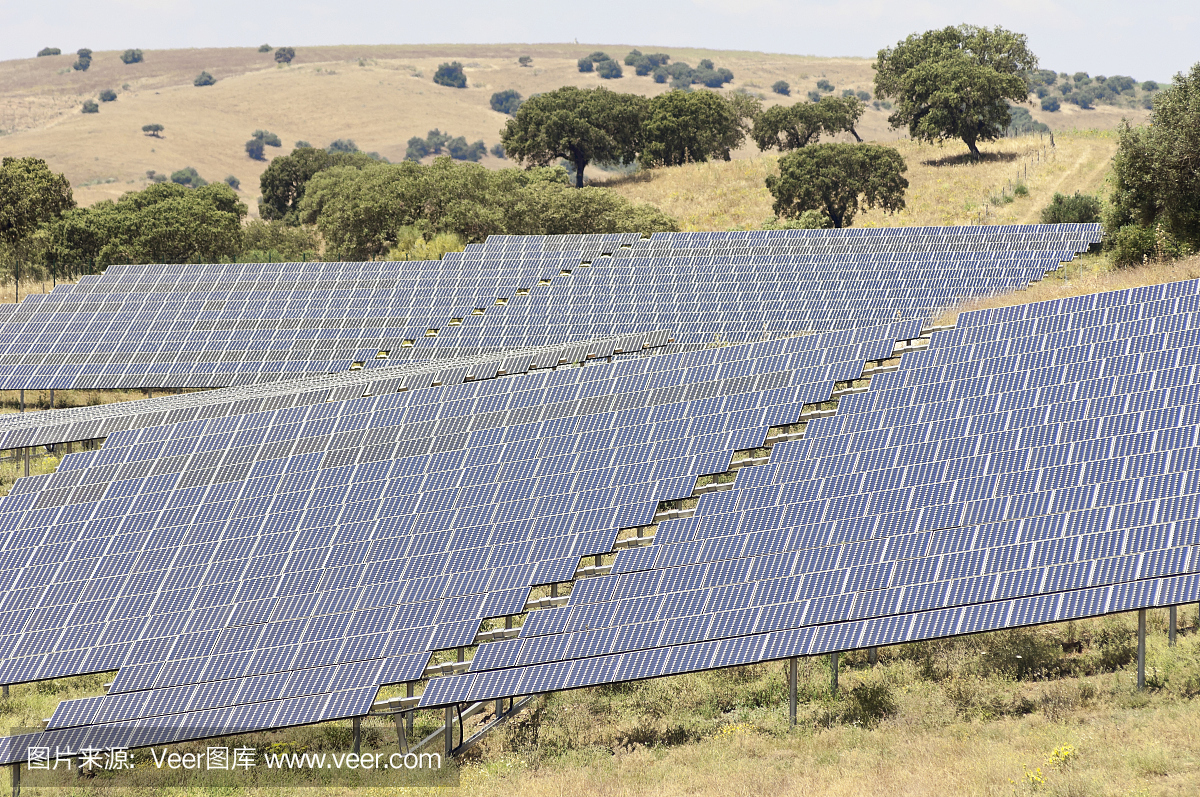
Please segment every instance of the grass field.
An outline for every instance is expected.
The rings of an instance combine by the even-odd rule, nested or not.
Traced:
[[[705,57],[734,72],[736,80],[727,87],[763,95],[765,104],[797,102],[823,78],[838,89],[872,90],[873,73],[870,59],[813,57],[744,52],[664,48],[647,45],[575,45],[506,45],[350,46],[299,48],[291,66],[276,66],[271,55],[247,48],[146,51],[143,64],[124,65],[116,52],[97,52],[87,73],[70,70],[71,55],[0,62],[0,148],[6,156],[38,156],[67,175],[81,205],[146,186],[148,169],[165,175],[190,164],[209,182],[233,175],[251,212],[256,213],[258,178],[267,162],[248,159],[242,147],[256,128],[278,133],[285,146],[267,150],[267,158],[287,152],[298,139],[323,147],[336,138],[351,138],[365,151],[376,151],[394,161],[403,158],[407,139],[435,128],[493,145],[507,117],[491,110],[488,103],[494,91],[513,88],[524,96],[568,85],[605,87],[652,96],[666,88],[627,69],[625,78],[609,81],[577,72],[576,59],[599,48],[618,60],[633,46],[648,52],[663,50],[693,65]],[[1102,107],[1087,112],[1069,105],[1058,113],[1031,112],[1057,130],[1114,128],[1124,115],[1140,122],[1146,112]],[[858,130],[867,140],[892,141],[903,136],[887,127],[885,111],[868,108]],[[439,63],[456,59],[464,64],[469,87],[461,90],[434,85],[431,78]],[[101,104],[99,114],[80,114],[80,105],[106,87],[117,91],[118,101]],[[779,78],[792,84],[792,98],[781,98],[768,88]],[[191,81],[203,69],[219,80],[211,87],[195,88]],[[162,139],[143,135],[140,127],[151,122],[165,125]],[[520,68],[515,60],[526,53],[534,58],[531,68]],[[493,168],[512,164],[489,155],[483,162]],[[738,153],[739,158],[758,154],[752,146]]]

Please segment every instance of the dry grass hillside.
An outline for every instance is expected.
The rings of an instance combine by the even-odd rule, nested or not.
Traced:
[[[267,150],[267,158],[288,151],[297,139],[323,147],[336,138],[352,138],[361,148],[397,161],[404,156],[407,138],[435,128],[493,145],[507,117],[489,109],[492,92],[512,88],[527,96],[566,85],[597,86],[653,96],[666,88],[627,69],[624,78],[608,81],[577,71],[576,60],[598,48],[620,60],[632,45],[498,45],[346,46],[299,48],[291,66],[276,65],[271,54],[251,48],[147,50],[143,63],[125,65],[116,51],[96,52],[88,72],[72,71],[73,54],[0,62],[0,152],[7,156],[37,155],[68,176],[82,205],[146,186],[148,169],[165,174],[190,165],[209,181],[237,176],[245,200],[254,212],[259,176],[267,162],[248,159],[242,146],[256,128],[279,134],[284,148]],[[663,50],[693,65],[705,57],[733,71],[736,79],[726,90],[744,89],[764,96],[766,104],[798,101],[823,78],[842,89],[872,90],[873,72],[870,59],[809,57],[748,52],[677,49],[636,45],[645,52]],[[1032,113],[1058,130],[1116,127],[1123,115],[1139,120],[1145,112],[1101,108],[1087,112],[1068,105],[1056,114]],[[461,90],[434,85],[431,78],[439,63],[456,59],[464,64],[469,87]],[[903,136],[887,126],[885,111],[869,108],[858,130],[868,140],[896,140]],[[101,104],[98,114],[80,114],[82,101],[96,98],[102,89],[116,90],[118,100]],[[780,78],[792,84],[792,98],[778,97],[768,88]],[[194,87],[191,80],[204,69],[219,81],[210,87]],[[140,127],[153,122],[166,126],[162,139],[143,135]],[[534,58],[529,69],[516,64],[522,54]],[[482,162],[496,168],[508,162],[489,156]],[[739,157],[758,155],[751,145]]]
[[[966,147],[958,141],[940,146],[904,140],[892,142],[906,160],[909,185],[905,210],[892,216],[878,211],[860,213],[853,225],[859,227],[1037,223],[1041,211],[1055,192],[1101,193],[1117,141],[1112,131],[1085,131],[1057,134],[1052,148],[1048,137],[1033,135],[979,145],[985,160],[977,163],[965,159]],[[696,164],[639,173],[604,183],[634,201],[649,202],[677,218],[684,230],[754,229],[773,215],[771,198],[763,179],[777,169],[776,155],[761,155],[751,159]],[[1017,192],[1016,185],[1024,185],[1024,196]]]

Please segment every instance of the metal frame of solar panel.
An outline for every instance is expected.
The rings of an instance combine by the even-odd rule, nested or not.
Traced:
[[[269,382],[430,357],[452,357],[670,328],[680,343],[743,342],[807,331],[857,327],[903,319],[920,319],[960,299],[1024,286],[1100,239],[1097,225],[656,234],[647,240],[635,235],[493,238],[439,261],[413,262],[113,266],[107,272],[0,309],[0,389],[204,388]]]

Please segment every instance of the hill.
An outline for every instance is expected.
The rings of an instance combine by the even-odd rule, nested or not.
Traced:
[[[146,186],[149,169],[164,175],[191,165],[209,182],[231,175],[240,180],[242,196],[255,214],[258,179],[267,162],[250,160],[242,146],[256,129],[270,130],[282,139],[282,149],[267,148],[267,158],[288,151],[298,139],[323,147],[337,138],[351,138],[364,151],[376,151],[393,161],[404,158],[407,139],[435,128],[493,145],[507,117],[490,109],[490,96],[497,91],[514,88],[525,97],[566,85],[605,87],[652,96],[668,89],[626,67],[623,79],[607,80],[577,71],[577,59],[599,49],[620,61],[631,45],[500,45],[346,46],[299,48],[291,65],[276,65],[271,52],[261,53],[254,48],[146,50],[143,63],[123,64],[117,51],[95,52],[87,72],[72,71],[73,54],[0,62],[0,145],[5,155],[41,157],[71,180],[77,201],[85,205]],[[660,49],[692,65],[707,57],[736,76],[725,90],[745,90],[763,96],[765,105],[798,102],[823,79],[836,90],[871,91],[873,76],[870,59],[812,57],[748,52],[638,47],[647,53]],[[1146,111],[1102,106],[1087,111],[1066,103],[1056,114],[1033,107],[1032,116],[1058,130],[1081,128],[1113,129],[1123,116],[1140,122]],[[858,130],[866,140],[893,141],[903,136],[886,125],[887,110],[869,105]],[[440,62],[462,61],[469,87],[457,90],[432,83],[432,76]],[[117,101],[101,103],[99,114],[81,114],[81,104],[106,88],[116,91]],[[202,69],[216,77],[216,85],[196,88],[191,82]],[[790,99],[771,93],[770,86],[779,79],[792,85]],[[141,127],[154,122],[165,126],[162,139],[143,135]],[[495,169],[510,163],[489,155],[482,162]],[[760,154],[752,146],[736,154],[740,159]],[[517,65],[521,54],[533,57],[530,68]]]

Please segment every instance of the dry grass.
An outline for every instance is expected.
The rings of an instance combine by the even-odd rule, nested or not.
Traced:
[[[436,128],[494,145],[506,118],[488,107],[492,92],[513,87],[524,96],[568,85],[605,87],[653,96],[666,88],[628,70],[624,78],[612,82],[577,72],[576,59],[598,48],[622,58],[631,45],[547,45],[469,45],[300,47],[291,66],[276,66],[270,53],[260,54],[253,48],[148,50],[143,64],[122,65],[116,52],[96,52],[88,72],[72,72],[69,55],[0,62],[0,130],[8,156],[40,156],[69,177],[78,201],[84,205],[146,186],[146,170],[168,173],[191,164],[210,182],[236,175],[245,201],[254,214],[259,176],[267,164],[247,158],[242,147],[254,129],[268,129],[282,137],[285,152],[301,138],[321,147],[336,138],[351,137],[363,150],[376,151],[394,161],[403,158],[407,139]],[[871,59],[810,57],[748,52],[683,49],[638,45],[644,52],[663,50],[694,65],[704,57],[732,70],[737,78],[730,86],[763,95],[766,105],[799,101],[822,78],[842,89],[872,90]],[[1054,115],[1032,112],[1056,128],[1113,128],[1124,114],[1140,121],[1145,112],[1104,109],[1080,111],[1072,106]],[[440,62],[456,59],[464,63],[469,88],[460,90],[434,85],[430,78]],[[902,134],[887,127],[886,112],[868,108],[858,130],[868,140],[897,140]],[[101,105],[100,114],[81,115],[80,104],[106,87],[118,91],[119,100]],[[219,79],[215,86],[197,89],[190,82],[203,68]],[[772,94],[769,86],[781,78],[792,84],[791,99]],[[153,122],[166,126],[162,139],[144,136],[140,126]],[[524,53],[533,56],[533,68],[519,68],[515,59]],[[494,169],[511,163],[489,156],[483,162]],[[740,158],[758,156],[752,146],[736,154]]]
[[[867,211],[855,218],[854,226],[861,227],[1034,223],[1055,192],[1101,192],[1117,142],[1113,133],[1077,132],[1056,135],[1056,147],[1050,148],[1048,138],[1030,136],[980,145],[985,157],[980,163],[966,160],[966,147],[959,142],[938,146],[903,140],[889,143],[902,153],[908,166],[907,209],[896,214]],[[603,183],[636,202],[647,202],[679,219],[684,230],[754,229],[773,216],[772,199],[763,180],[777,170],[777,155],[760,155],[750,159],[685,165],[640,173]],[[991,198],[1012,193],[1018,179],[1028,192],[1010,203],[997,205]]]
[[[1130,289],[1136,287],[1188,280],[1200,277],[1200,256],[1169,262],[1153,262],[1131,268],[1115,268],[1106,254],[1085,254],[1024,290],[965,302],[940,314],[935,324],[954,324],[960,313],[983,309],[1012,306],[1068,297]]]

